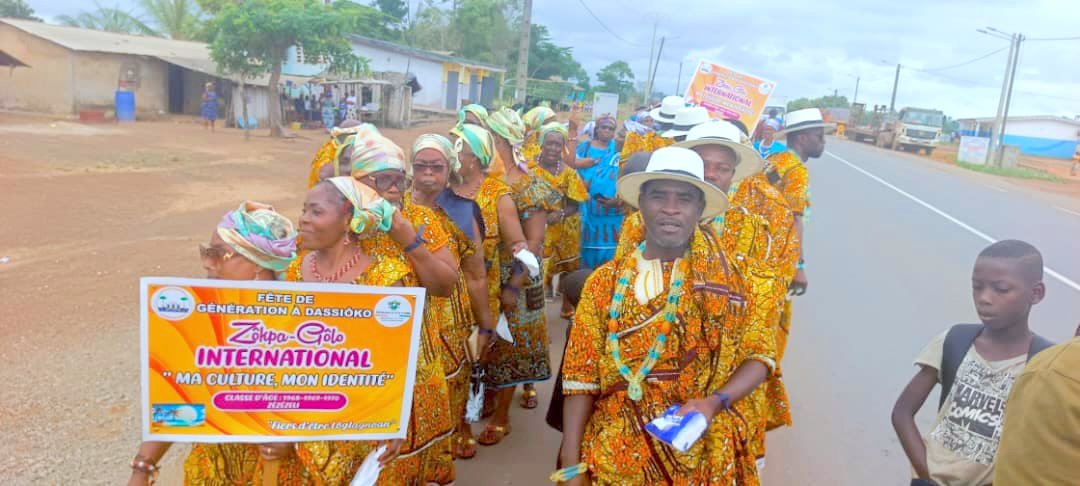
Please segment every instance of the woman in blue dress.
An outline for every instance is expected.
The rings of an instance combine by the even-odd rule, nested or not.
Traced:
[[[205,124],[205,128],[210,130],[211,132],[215,131],[215,124],[218,114],[218,105],[217,96],[212,82],[207,82],[204,88],[204,92],[202,96],[201,115]]]
[[[616,181],[619,171],[619,158],[614,137],[616,129],[616,119],[610,116],[603,116],[595,121],[592,139],[581,143],[577,148],[577,168],[588,189],[589,198],[581,205],[582,234],[581,257],[583,265],[588,268],[596,268],[613,258],[618,240],[618,234],[623,218],[623,213],[616,195]]]

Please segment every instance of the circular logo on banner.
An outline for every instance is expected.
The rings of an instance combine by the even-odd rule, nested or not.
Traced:
[[[768,94],[773,88],[772,84],[768,82],[764,82],[759,85],[759,93],[764,94]]]
[[[177,287],[164,287],[156,291],[151,298],[151,308],[156,315],[164,319],[171,321],[180,321],[190,316],[194,308],[194,299],[190,293],[185,289]]]
[[[412,316],[412,309],[408,300],[401,296],[395,295],[385,297],[378,302],[374,308],[374,316],[377,322],[387,327],[397,327],[409,321]]]

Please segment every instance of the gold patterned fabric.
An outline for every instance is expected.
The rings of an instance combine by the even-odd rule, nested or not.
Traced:
[[[184,463],[184,484],[191,486],[214,486],[257,485],[262,484],[262,475],[264,463],[258,452],[258,444],[217,444],[195,443]],[[278,486],[294,486],[310,484],[306,471],[297,460],[295,455],[281,461],[278,472]]]
[[[767,158],[765,173],[775,172],[779,179],[774,185],[784,197],[788,203],[788,208],[797,215],[804,215],[810,206],[809,195],[809,176],[808,169],[798,155],[789,149],[788,151],[774,154]]]
[[[749,360],[758,360],[772,369],[776,345],[767,325],[748,317],[752,312],[741,275],[725,254],[716,236],[709,231],[697,230],[691,239],[690,267],[683,284],[685,291],[677,303],[676,319],[656,366],[646,379],[642,399],[631,401],[626,390],[627,383],[617,368],[607,336],[610,331],[608,309],[620,276],[628,269],[630,281],[636,280],[638,265],[636,251],[616,258],[598,268],[588,279],[576,312],[563,365],[563,390],[566,395],[592,394],[595,398],[594,409],[586,425],[582,445],[582,461],[588,464],[594,484],[676,484],[759,485],[754,453],[747,447],[758,427],[745,419],[746,409],[754,404],[744,400],[735,403],[730,411],[718,413],[702,438],[686,453],[679,453],[645,433],[642,427],[672,405],[707,396],[727,382],[738,367]],[[644,305],[631,296],[625,296],[614,330],[619,334],[619,349],[623,362],[632,370],[638,369],[661,331],[671,264],[663,265],[665,289]]]
[[[485,227],[485,233],[483,243],[484,258],[487,275],[489,296],[489,306],[494,319],[500,314],[500,296],[502,280],[500,261],[505,244],[501,235],[497,205],[498,200],[503,196],[510,196],[512,191],[510,187],[500,179],[489,175],[485,177],[473,199],[480,208]]]
[[[454,481],[454,472],[448,438],[452,435],[455,425],[450,413],[449,395],[437,345],[432,336],[438,334],[438,327],[428,326],[434,320],[426,307],[421,335],[411,413],[407,428],[408,433],[401,450],[401,455],[382,470],[378,485],[421,485],[429,483],[448,484]],[[315,485],[347,485],[366,457],[378,444],[370,441],[318,441],[298,443],[296,455]],[[358,245],[371,260],[369,268],[355,280],[356,284],[374,286],[418,286],[419,282],[401,247],[385,233],[376,233],[359,240]],[[424,237],[435,245],[445,245],[449,237],[440,227],[425,228]],[[297,258],[287,273],[287,281],[302,281],[301,266],[304,260]]]
[[[466,343],[475,323],[464,272],[459,272],[458,280],[450,297],[429,296],[428,305],[432,307],[432,320],[439,324],[439,331],[436,337],[441,353],[440,358],[448,385],[450,408],[456,424],[463,418],[468,394],[469,374],[465,366],[467,360]],[[445,244],[458,264],[475,253],[478,248],[449,217],[441,208],[420,206],[412,202],[411,192],[406,192],[403,212],[415,225],[428,224],[427,220],[432,219],[443,228],[443,232],[448,235]],[[421,216],[418,207],[431,212],[431,216]],[[442,247],[434,247],[429,243],[428,249],[435,251]]]
[[[580,267],[581,229],[581,220],[580,212],[565,217],[557,223],[547,225],[544,242],[544,264],[545,286],[550,286],[552,277],[556,274],[575,271]],[[588,199],[588,193],[583,181],[576,171],[560,164],[561,171],[554,175],[534,160],[530,168],[531,173],[542,179],[562,195],[562,199],[556,210],[565,210],[570,201],[579,205]]]
[[[332,163],[335,159],[337,154],[338,146],[335,139],[332,137],[324,143],[316,153],[311,163],[309,172],[308,187],[309,190],[319,182],[319,173],[322,167],[329,163]]]

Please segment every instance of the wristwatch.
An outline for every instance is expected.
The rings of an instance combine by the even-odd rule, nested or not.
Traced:
[[[423,238],[424,225],[422,225],[418,228],[416,237],[413,242],[408,245],[404,248],[404,253],[409,253],[418,248],[422,245],[429,242]]]

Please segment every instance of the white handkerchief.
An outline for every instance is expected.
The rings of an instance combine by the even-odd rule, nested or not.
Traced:
[[[350,483],[350,486],[374,486],[378,479],[382,466],[378,463],[378,458],[385,452],[387,447],[384,445],[379,447],[368,455],[364,460],[361,466]]]
[[[540,276],[540,264],[537,256],[527,249],[522,249],[513,255],[517,260],[524,264],[529,272],[530,276],[534,278]]]
[[[509,328],[508,321],[504,314],[500,313],[499,318],[496,329],[497,336],[506,341],[512,344],[514,343],[513,337]]]

